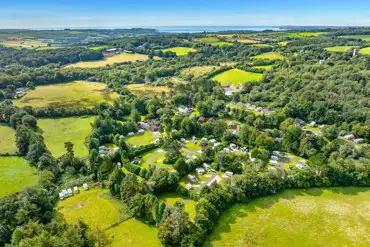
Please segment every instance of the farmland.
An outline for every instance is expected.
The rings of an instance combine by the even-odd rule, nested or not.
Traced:
[[[329,47],[324,49],[330,52],[347,52],[353,49],[354,48],[356,47],[353,46],[337,46],[333,47]]]
[[[339,38],[350,39],[360,39],[364,41],[370,41],[370,35],[350,35],[346,36],[339,36]]]
[[[38,175],[36,175],[36,169],[32,168],[28,162],[22,157],[9,156],[7,157],[0,157],[0,198],[17,192],[21,191],[24,187],[37,184],[38,179]]]
[[[144,84],[130,84],[125,86],[134,94],[137,95],[159,95],[163,93],[168,93],[170,89],[168,87],[164,86],[152,86]]]
[[[368,48],[364,48],[359,51],[360,54],[365,55],[370,55],[370,47],[366,47]]]
[[[264,53],[253,57],[251,58],[258,59],[265,60],[263,59],[270,60],[282,60],[284,57],[280,54],[276,52],[266,52],[268,53]]]
[[[367,188],[355,188],[314,189],[304,190],[289,190],[280,194],[252,201],[251,203],[234,205],[221,216],[214,231],[207,240],[205,246],[300,246],[366,246],[370,244],[370,228],[368,223],[370,219],[370,204],[369,200],[370,192]]]
[[[45,142],[48,148],[55,157],[58,157],[66,153],[64,143],[69,141],[74,144],[74,149],[75,155],[83,157],[88,154],[88,150],[85,144],[85,138],[90,134],[91,130],[90,124],[93,122],[94,118],[92,116],[87,118],[68,118],[46,119],[39,119],[38,123],[43,132],[43,135],[45,139]]]
[[[254,81],[258,81],[262,78],[262,74],[249,72],[238,69],[232,69],[221,73],[212,78],[213,80],[217,81],[223,86],[230,84],[235,87],[239,84],[242,83],[250,82]]]
[[[193,53],[198,51],[197,50],[192,48],[186,47],[172,47],[174,48],[170,48],[162,50],[162,52],[165,52],[170,51],[176,53],[177,56],[182,56],[186,55],[191,52]]]
[[[181,73],[182,76],[192,76],[197,77],[204,76],[218,69],[220,67],[216,66],[195,66],[197,67],[193,67],[182,69],[180,73]]]
[[[46,47],[47,45],[48,44],[40,40],[32,40],[24,39],[26,40],[8,41],[4,42],[4,45],[9,47],[18,48],[24,48],[31,49],[41,47]]]
[[[273,67],[273,65],[262,65],[260,66],[253,66],[253,68],[259,69],[263,69],[267,71],[272,69]]]
[[[54,84],[43,86],[37,86],[36,89],[29,92],[23,97],[15,101],[15,105],[19,107],[30,106],[34,108],[46,108],[50,107],[59,108],[92,108],[103,102],[112,103],[118,96],[118,95],[107,90],[105,84],[99,83],[80,81],[59,84]]]
[[[15,130],[5,125],[1,125],[0,123],[0,154],[13,154],[17,152],[18,150],[16,146],[15,139]]]
[[[126,54],[121,54],[108,57],[107,56],[104,60],[94,61],[81,62],[75,63],[67,66],[65,67],[71,68],[69,67],[82,68],[92,68],[105,67],[105,66],[117,64],[122,63],[129,62],[144,61],[148,59],[148,56],[143,54],[128,54],[124,53]]]
[[[231,46],[232,44],[232,43],[219,40],[217,37],[206,37],[198,39],[197,39],[194,41],[202,43],[210,44],[214,46]]]

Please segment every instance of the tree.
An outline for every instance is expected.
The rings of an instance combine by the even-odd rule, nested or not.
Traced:
[[[5,245],[7,242],[8,244],[11,239],[11,232],[7,226],[2,224],[0,224],[0,247],[6,246]]]
[[[176,169],[177,171],[180,175],[185,175],[188,171],[188,167],[184,159],[183,158],[179,158],[175,163],[173,167],[174,167],[175,171]]]
[[[36,128],[37,126],[37,121],[35,117],[31,115],[26,115],[22,117],[22,122],[23,124],[32,128]]]
[[[122,170],[117,167],[116,167],[110,175],[109,178],[109,189],[112,195],[115,196],[120,196],[120,192],[122,180],[124,179],[125,175]]]

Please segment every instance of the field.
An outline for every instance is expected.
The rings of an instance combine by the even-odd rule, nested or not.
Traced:
[[[274,33],[272,34],[281,37],[287,37],[297,39],[312,37],[315,37],[320,36],[326,34],[326,32],[285,32],[281,33]]]
[[[280,54],[276,52],[269,52],[265,53],[259,55],[251,57],[255,59],[259,59],[276,60],[282,60],[284,57]]]
[[[253,66],[253,68],[260,69],[262,69],[267,70],[267,71],[272,69],[273,65],[262,65],[260,66]]]
[[[182,76],[187,76],[192,75],[190,76],[198,77],[206,75],[218,69],[220,67],[216,66],[195,66],[197,67],[193,67],[182,69],[180,72]]]
[[[143,54],[128,54],[124,53],[124,54],[115,55],[110,57],[106,57],[104,60],[92,61],[80,62],[76,63],[66,66],[67,68],[69,67],[84,68],[93,68],[104,67],[110,65],[122,63],[127,62],[144,61],[148,59],[148,56]]]
[[[140,166],[144,168],[148,168],[150,164],[151,165],[154,165],[158,167],[173,167],[170,165],[164,165],[163,162],[165,158],[165,153],[164,151],[160,149],[156,149],[148,152],[144,154],[140,160],[141,162]]]
[[[170,89],[168,87],[164,86],[156,86],[154,87],[149,85],[143,84],[130,84],[125,86],[134,94],[137,95],[159,95],[163,92],[168,93]]]
[[[366,41],[370,41],[370,35],[350,35],[346,36],[339,36],[339,38],[352,39],[360,39]]]
[[[222,214],[213,232],[208,238],[204,246],[208,247],[227,246],[272,246],[276,247],[295,246],[354,246],[370,246],[370,188],[358,188],[350,187],[348,188],[318,189],[300,190],[289,190],[279,194],[255,200],[247,204],[236,204]]]
[[[97,46],[89,47],[89,49],[93,50],[98,51],[106,49],[110,48],[109,47],[108,45],[99,45],[101,46]]]
[[[32,48],[43,47],[47,46],[47,43],[45,43],[39,40],[20,40],[16,41],[6,41],[3,43],[5,47],[6,46],[16,48]]]
[[[368,48],[364,48],[359,51],[360,54],[365,55],[370,55],[370,47],[366,47]]]
[[[149,131],[145,131],[144,134],[132,136],[133,137],[127,137],[125,140],[128,144],[140,146],[145,145],[147,145],[151,143],[157,139],[157,138],[153,133]]]
[[[1,125],[0,123],[0,153],[3,154],[13,154],[17,152],[18,150],[16,146],[15,139],[15,130],[5,125]]]
[[[232,43],[219,40],[217,37],[203,37],[205,38],[195,39],[196,43],[197,42],[208,44],[210,44],[214,46],[230,46],[234,45]]]
[[[337,46],[333,47],[329,47],[324,49],[330,52],[347,52],[353,49],[354,48],[356,47],[353,46]]]
[[[285,41],[282,41],[277,43],[282,46],[286,46],[289,42]]]
[[[230,84],[235,87],[236,86],[241,83],[251,82],[254,81],[258,81],[262,78],[263,74],[249,72],[238,69],[233,69],[229,70],[219,74],[212,78],[214,80],[219,82],[223,86]]]
[[[38,122],[39,127],[43,130],[43,136],[45,140],[46,145],[53,155],[53,156],[58,157],[67,152],[64,147],[64,143],[69,141],[74,144],[74,151],[76,156],[84,157],[88,155],[88,150],[85,144],[85,138],[90,134],[91,130],[90,122],[91,124],[94,120],[93,116],[88,118],[69,118],[47,119],[39,119]]]
[[[25,187],[31,185],[37,184],[38,180],[38,175],[36,175],[36,169],[32,168],[28,162],[24,159],[20,157],[0,157],[0,198],[4,196],[12,194],[20,191]]]
[[[258,41],[250,39],[237,39],[237,42],[241,43],[250,44],[255,44],[260,43]]]
[[[50,107],[59,108],[92,108],[103,102],[112,103],[119,95],[115,93],[110,93],[110,91],[106,89],[106,85],[101,83],[78,81],[66,83],[41,86],[37,86],[35,90],[30,91],[23,97],[15,101],[15,105],[19,107],[30,106],[34,108],[46,108]]]
[[[273,47],[271,45],[265,44],[251,44],[254,46],[262,48]]]
[[[165,52],[170,51],[176,53],[177,56],[182,56],[186,55],[191,52],[197,52],[197,50],[192,48],[186,47],[172,47],[174,48],[170,48],[162,50],[162,52]]]
[[[162,200],[167,204],[171,206],[174,206],[176,202],[177,203],[181,202],[186,198],[184,198],[180,196],[175,193],[163,193],[165,194],[161,194],[158,198]],[[192,220],[193,220],[196,214],[195,208],[195,204],[196,202],[192,200],[188,200],[184,205],[184,211],[189,214],[189,218]]]

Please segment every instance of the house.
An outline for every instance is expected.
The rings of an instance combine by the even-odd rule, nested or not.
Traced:
[[[124,137],[125,136],[121,135],[120,134],[119,139],[123,139]]]
[[[188,176],[187,176],[190,181],[194,183],[197,183],[198,181],[198,179],[194,176],[189,174]]]
[[[317,122],[313,121],[310,123],[310,127],[315,127],[316,125],[316,123]]]
[[[23,94],[27,93],[27,92],[26,88],[20,87],[22,88],[17,88],[15,91],[16,94]]]
[[[217,143],[218,142],[214,139],[212,139],[208,141],[213,144]]]
[[[83,187],[85,191],[89,190],[89,187],[87,183],[85,183],[84,182]]]
[[[296,120],[298,121],[299,125],[304,126],[306,124],[304,120],[300,119]]]
[[[357,138],[353,140],[356,144],[361,144],[365,142],[366,141],[362,138]]]
[[[227,171],[226,171],[224,175],[227,177],[232,177],[233,176],[233,172]]]
[[[149,129],[150,125],[148,123],[144,122],[138,122],[137,124],[139,128],[144,129]]]
[[[196,144],[197,144],[197,139],[194,135],[192,138],[193,143]]]
[[[204,175],[205,174],[205,170],[202,168],[196,168],[196,171],[198,175]]]
[[[64,189],[63,191],[62,189],[62,191],[64,198],[68,198],[69,196],[68,191]]]
[[[185,185],[185,188],[188,190],[192,189],[193,186],[189,183]]]
[[[73,193],[71,188],[69,188],[67,189],[68,193],[69,196],[73,196]]]
[[[203,163],[202,167],[203,166],[207,171],[210,171],[211,169],[210,165],[206,164],[208,163]]]
[[[356,137],[352,134],[347,134],[349,135],[345,135],[344,138],[348,140],[354,140],[355,138]]]
[[[99,151],[102,150],[104,151],[107,150],[107,147],[103,146],[100,146],[99,149]]]
[[[143,129],[139,129],[137,133],[140,134],[144,134],[145,130]]]
[[[270,167],[268,167],[268,171],[271,172],[275,172],[276,170],[276,168]]]
[[[180,141],[185,144],[189,143],[188,142],[186,139],[182,138],[181,137]]]
[[[77,194],[79,193],[79,190],[77,186],[74,186],[73,189],[74,193]]]
[[[279,164],[279,162],[275,160],[270,160],[270,165],[274,166],[278,166]]]
[[[277,156],[273,156],[275,155],[271,156],[271,160],[279,161],[279,157]]]
[[[64,195],[61,191],[59,194],[59,198],[60,200],[64,200]]]
[[[232,121],[228,123],[228,127],[231,129],[236,129],[237,127],[236,123]]]
[[[303,163],[299,163],[295,166],[300,169],[305,169],[309,167],[305,164]]]

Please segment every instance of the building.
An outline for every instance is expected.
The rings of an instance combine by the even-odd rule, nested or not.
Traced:
[[[190,181],[194,183],[197,183],[198,181],[198,179],[194,176],[189,174],[188,176],[187,176]]]
[[[139,129],[137,133],[140,134],[144,134],[145,130],[143,129]]]
[[[77,186],[74,186],[73,189],[74,193],[77,194],[79,193],[79,190]]]
[[[279,157],[277,156],[273,156],[275,155],[271,156],[271,160],[279,161]]]
[[[150,131],[154,131],[154,132],[159,130],[160,125],[161,125],[160,121],[159,121],[155,119],[150,119],[149,121],[148,119],[149,129]]]
[[[68,198],[69,196],[68,191],[64,189],[63,191],[62,189],[62,191],[64,198]]]
[[[122,168],[122,166],[121,162],[117,162],[117,166],[118,168]]]
[[[204,175],[205,174],[205,170],[202,168],[196,168],[196,171],[198,175]]]
[[[203,117],[200,117],[198,120],[199,123],[203,123],[207,120]]]
[[[60,200],[64,200],[64,195],[61,191],[59,194],[59,198]]]
[[[270,160],[270,165],[274,166],[278,166],[279,162],[275,160]]]
[[[268,167],[268,171],[271,172],[275,172],[276,170],[276,168],[270,167]]]
[[[238,146],[235,144],[231,143],[230,146],[231,149],[236,150],[238,149]]]
[[[130,137],[134,136],[136,134],[133,132],[129,132],[128,135]]]
[[[361,144],[365,142],[365,139],[361,138],[357,138],[353,140],[356,144]]]
[[[232,177],[233,176],[233,172],[227,171],[226,171],[224,175],[227,177]]]
[[[273,155],[281,157],[284,157],[284,154],[279,151],[273,151]]]
[[[89,187],[87,183],[85,183],[84,182],[83,187],[85,191],[89,190]]]
[[[224,87],[224,91],[226,96],[231,96],[236,92],[238,91],[230,87]]]
[[[178,109],[178,113],[183,114],[189,114],[191,111],[188,107],[182,106],[181,105]]]
[[[347,134],[349,135],[345,135],[344,138],[348,140],[354,140],[355,138],[356,137],[352,134]]]
[[[317,122],[313,121],[310,123],[310,127],[315,127],[316,125],[316,123]]]
[[[67,189],[68,193],[69,196],[73,196],[73,193],[71,188],[69,188]]]
[[[193,186],[189,183],[185,185],[185,188],[188,190],[192,189]]]

